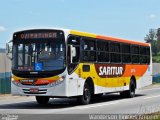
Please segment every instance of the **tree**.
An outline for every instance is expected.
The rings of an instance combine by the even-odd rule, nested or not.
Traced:
[[[157,45],[157,40],[156,42],[155,40],[151,42],[152,51],[153,55],[157,56],[157,55],[159,51],[159,49]]]
[[[156,33],[157,37],[158,42],[160,39],[160,28],[157,29],[157,35]]]
[[[150,43],[152,47],[152,53],[153,53],[153,55],[157,55],[160,50],[160,46],[159,45],[160,45],[160,40],[157,40],[158,37],[157,36],[159,35],[160,36],[160,29],[159,29],[159,33],[157,32],[158,31],[157,29],[151,29],[149,30],[149,34],[146,35],[145,39],[144,39],[147,43]],[[160,37],[159,37],[160,38]]]

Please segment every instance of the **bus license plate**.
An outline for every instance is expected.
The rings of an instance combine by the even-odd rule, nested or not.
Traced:
[[[38,93],[39,91],[39,89],[37,88],[30,88],[30,92],[33,93]]]

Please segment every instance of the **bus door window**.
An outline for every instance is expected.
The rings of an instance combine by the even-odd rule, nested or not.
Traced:
[[[72,63],[78,63],[79,62],[80,54],[80,45],[79,47],[80,43],[80,39],[79,41],[80,38],[75,36],[70,36],[68,40],[68,58],[70,63],[71,61],[71,45],[73,49],[74,47],[75,51],[75,55],[72,59]]]
[[[78,64],[80,59],[80,37],[76,36],[69,36],[68,41],[67,45],[68,43],[68,45],[67,60],[68,58],[68,73],[71,74]],[[74,47],[75,56],[71,55],[72,54],[74,53],[71,53],[71,49],[73,49]],[[70,57],[73,56],[72,58]]]

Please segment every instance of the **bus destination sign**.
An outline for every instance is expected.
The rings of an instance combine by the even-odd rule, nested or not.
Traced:
[[[30,30],[26,31],[23,31],[15,33],[13,37],[15,37],[13,39],[25,40],[30,39],[50,39],[63,38],[64,36],[63,32],[62,31],[54,30]]]
[[[45,32],[41,33],[22,33],[17,36],[17,38],[22,39],[33,39],[46,38],[57,38],[57,33],[55,32]]]

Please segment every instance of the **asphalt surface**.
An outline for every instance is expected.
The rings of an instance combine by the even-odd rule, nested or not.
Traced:
[[[51,99],[48,105],[40,105],[36,102],[34,97],[17,96],[5,95],[0,95],[0,120],[4,117],[8,115],[17,115],[21,114],[18,119],[30,120],[28,119],[36,119],[41,120],[46,119],[50,119],[54,118],[62,120],[63,119],[71,119],[76,118],[76,120],[83,119],[89,119],[88,115],[95,114],[145,114],[160,111],[160,85],[154,85],[144,89],[138,90],[136,92],[136,97],[134,98],[121,98],[119,94],[118,93],[112,94],[107,94],[103,95],[101,99],[96,99],[91,102],[91,104],[87,105],[78,105],[76,99],[70,99],[66,98],[60,99]],[[14,116],[9,116],[12,117],[16,117]]]

